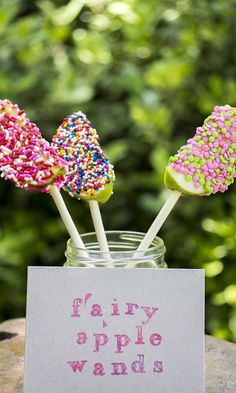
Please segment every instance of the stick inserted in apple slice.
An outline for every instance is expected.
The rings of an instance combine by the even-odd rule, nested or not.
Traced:
[[[25,112],[19,109],[18,105],[12,103],[8,100],[2,100],[0,103],[0,165],[1,177],[14,183],[16,187],[24,188],[25,190],[34,189],[51,194],[57,206],[66,227],[75,245],[81,248],[85,248],[83,243],[60,194],[60,190],[65,180],[65,174],[67,170],[67,164],[57,153],[55,149],[43,138],[38,127],[27,118]]]
[[[165,186],[173,191],[170,193],[169,197],[145,236],[138,249],[145,251],[149,246],[168,216],[177,201],[181,195],[209,196],[218,192],[223,193],[228,190],[229,185],[233,183],[236,176],[236,108],[227,105],[222,106],[216,106],[210,116],[206,118],[203,125],[197,128],[196,133],[193,138],[189,139],[186,145],[182,146],[175,155],[171,157],[165,171],[164,178]]]
[[[87,201],[89,205],[100,249],[106,259],[110,259],[109,254],[109,249],[102,220],[99,207],[99,203],[104,203],[109,199],[113,192],[113,185],[115,177],[113,167],[110,163],[106,155],[101,148],[99,142],[99,137],[96,130],[92,126],[91,122],[87,118],[85,114],[79,111],[73,113],[65,118],[53,138],[52,144],[56,149],[58,154],[68,163],[69,169],[66,176],[66,180],[64,184],[64,189],[72,196]]]

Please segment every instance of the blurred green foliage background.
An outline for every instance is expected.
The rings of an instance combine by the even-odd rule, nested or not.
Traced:
[[[0,99],[8,98],[25,110],[30,119],[38,125],[49,141],[65,115],[78,110],[84,111],[100,134],[102,146],[115,166],[117,179],[114,194],[108,203],[102,207],[105,228],[146,231],[165,200],[168,192],[163,185],[163,173],[169,157],[191,136],[216,104],[236,106],[235,51],[236,15],[235,0],[123,0],[119,1],[103,0],[72,0],[67,2],[59,0],[0,0]],[[236,189],[234,185],[224,194],[207,197],[182,197],[159,234],[164,239],[167,249],[166,261],[170,267],[191,268],[204,268],[206,272],[206,329],[209,334],[236,341]],[[63,265],[66,241],[68,236],[50,196],[40,192],[17,190],[13,184],[0,180],[0,319],[23,316],[25,312],[26,278],[27,265]],[[74,200],[62,193],[81,233],[93,230],[87,204]]]

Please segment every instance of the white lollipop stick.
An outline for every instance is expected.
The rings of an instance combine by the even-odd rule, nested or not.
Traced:
[[[142,251],[146,252],[165,221],[176,203],[181,195],[180,191],[175,190],[171,192],[171,193],[160,211],[149,229],[139,246],[137,250],[138,251]]]
[[[62,219],[73,242],[75,246],[81,248],[85,250],[85,246],[80,236],[72,219],[58,188],[54,185],[52,185],[49,192],[53,199],[58,209]],[[87,256],[87,253],[80,253],[85,255],[82,256]]]
[[[94,226],[99,245],[100,250],[103,254],[104,258],[109,260],[111,259],[109,255],[109,248],[107,240],[103,223],[102,219],[98,202],[95,200],[92,200],[88,201]]]

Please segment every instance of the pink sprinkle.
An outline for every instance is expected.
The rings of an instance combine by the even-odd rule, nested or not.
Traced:
[[[37,189],[39,184],[43,186],[41,190],[48,193],[49,188],[47,184],[54,175],[54,170],[63,164],[63,167],[66,172],[65,163],[42,137],[40,131],[35,124],[30,122],[23,111],[20,110],[17,105],[13,105],[9,100],[2,100],[0,104],[1,119],[0,126],[0,141],[1,139],[0,152],[1,156],[0,165],[1,177],[11,180],[17,187],[21,187],[27,189]],[[57,186],[61,187],[65,179],[61,174],[53,181]],[[50,167],[50,179],[47,172]],[[40,184],[37,180],[40,173]],[[17,113],[12,114],[13,110]],[[6,138],[2,137],[6,134]],[[6,163],[8,164],[6,168]]]

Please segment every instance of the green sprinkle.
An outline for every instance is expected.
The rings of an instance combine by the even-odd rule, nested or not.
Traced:
[[[218,132],[216,131],[214,131],[213,134],[212,134],[214,138],[217,138],[218,136]]]
[[[178,161],[179,157],[178,155],[174,155],[176,156],[171,156],[169,160],[169,162],[174,162]]]
[[[203,158],[200,159],[200,164],[201,166],[205,164],[206,160]]]
[[[223,127],[221,130],[221,131],[223,134],[227,132],[226,128]]]
[[[184,163],[185,166],[188,166],[190,162],[187,160],[185,160]]]
[[[236,143],[234,143],[231,145],[232,149],[236,149]]]
[[[204,185],[205,184],[205,180],[201,178],[199,180],[199,184]]]
[[[194,156],[190,155],[188,158],[188,161],[193,162],[194,160]]]
[[[209,116],[205,119],[204,124],[213,119],[213,116],[211,115]]]
[[[209,139],[210,142],[214,142],[215,140],[216,139],[212,136],[210,136]]]
[[[190,174],[186,174],[188,175],[185,175],[185,180],[187,181],[191,181],[192,180],[192,176]]]
[[[212,125],[212,127],[217,128],[218,127],[217,123],[213,122]]]
[[[213,178],[212,180],[214,184],[218,185],[219,183],[220,185],[220,181],[217,181],[217,180]]]
[[[205,189],[207,193],[211,193],[213,190],[211,186],[205,186]]]

